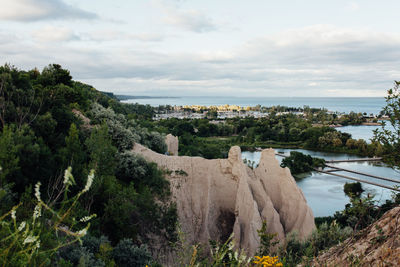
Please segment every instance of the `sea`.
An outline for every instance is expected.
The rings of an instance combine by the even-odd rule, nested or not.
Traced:
[[[148,104],[152,106],[167,105],[175,106],[192,105],[202,105],[206,106],[217,105],[223,105],[227,104],[231,105],[248,106],[254,106],[259,105],[267,107],[275,106],[300,107],[308,106],[312,108],[326,108],[328,111],[348,113],[352,111],[357,113],[378,114],[385,105],[385,97],[249,97],[215,96],[181,96],[183,97],[169,98],[164,97],[154,98],[139,98],[124,100],[125,103],[131,103]]]

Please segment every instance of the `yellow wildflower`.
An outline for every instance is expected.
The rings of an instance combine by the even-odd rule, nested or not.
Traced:
[[[283,264],[279,262],[279,260],[277,256],[273,257],[269,256],[262,256],[264,257],[255,256],[255,260],[252,262],[256,264],[256,266],[269,267],[282,267],[283,265]]]

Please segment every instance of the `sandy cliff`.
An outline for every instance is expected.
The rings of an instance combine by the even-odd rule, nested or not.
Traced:
[[[268,231],[277,233],[280,239],[284,238],[287,233],[296,230],[301,237],[309,235],[315,227],[313,214],[306,201],[301,190],[297,186],[288,169],[281,168],[274,155],[274,150],[270,149],[263,150],[259,166],[254,171],[242,162],[240,148],[236,146],[230,149],[228,159],[218,159],[208,160],[200,157],[170,156],[159,154],[137,143],[132,150],[148,160],[157,163],[159,167],[167,169],[172,173],[167,177],[170,181],[173,197],[177,204],[179,219],[182,229],[186,234],[186,238],[189,243],[208,243],[208,239],[225,240],[233,231],[238,245],[252,254],[257,250],[259,243],[257,230],[261,228],[263,219],[268,222]]]

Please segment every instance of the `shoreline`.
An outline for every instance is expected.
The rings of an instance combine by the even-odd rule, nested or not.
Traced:
[[[329,127],[338,128],[350,126],[382,126],[382,123],[376,122],[377,123],[373,122],[365,122],[361,124],[347,125],[328,125]]]
[[[361,126],[382,126],[382,123],[378,122],[364,122],[366,123],[362,123]]]

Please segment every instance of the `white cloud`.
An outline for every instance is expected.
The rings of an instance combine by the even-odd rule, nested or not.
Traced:
[[[97,15],[91,12],[85,11],[76,7],[69,5],[65,3],[61,0],[0,0],[0,20],[27,21],[34,21],[50,19],[93,19],[97,18]]]
[[[347,10],[355,11],[360,9],[360,5],[358,3],[354,2],[351,2],[347,4],[346,7]]]
[[[7,33],[0,30],[0,45],[4,44],[15,43],[18,41],[20,41],[18,37],[15,34],[11,33]]]
[[[296,66],[303,65],[322,65],[327,64],[331,65],[342,64],[356,65],[383,62],[391,62],[399,60],[400,52],[398,48],[400,44],[400,35],[375,32],[364,29],[345,29],[327,25],[316,25],[314,26],[290,30],[249,41],[238,54],[242,54],[241,58],[259,61],[272,61],[280,65],[287,64]]]
[[[352,30],[323,25],[290,30],[252,40],[237,48],[218,51],[202,51],[187,53],[177,52],[173,53],[155,52],[158,47],[154,48],[144,45],[135,49],[129,41],[124,45],[111,43],[106,46],[57,46],[43,42],[42,46],[34,47],[11,44],[0,45],[0,58],[22,67],[42,67],[50,63],[56,62],[69,69],[76,79],[93,84],[97,89],[127,93],[134,91],[142,94],[199,95],[214,95],[229,94],[233,96],[244,96],[255,93],[260,96],[326,96],[330,95],[341,96],[357,95],[368,90],[368,96],[384,95],[394,79],[398,79],[400,60],[400,35],[388,34],[356,29]],[[55,40],[70,40],[74,33],[67,30]],[[121,38],[118,34],[126,35],[122,32],[115,33],[110,31],[108,39]],[[50,29],[48,35],[57,30]]]
[[[63,27],[46,26],[46,27],[40,29],[33,32],[32,31],[32,36],[36,41],[41,42],[62,42],[75,40],[79,40],[81,38],[70,29]]]
[[[168,5],[164,2],[160,1],[153,1],[153,5],[160,9],[165,15],[163,21],[168,24],[178,27],[184,30],[199,33],[203,33],[217,30],[217,26],[210,17],[209,17],[203,12],[199,10],[191,9],[187,9],[185,10],[181,9],[175,5]]]
[[[169,11],[167,15],[164,20],[166,23],[177,26],[183,29],[194,32],[199,33],[214,31],[217,29],[215,25],[210,18],[209,18],[203,13],[199,11],[195,10],[186,10],[184,11]]]
[[[136,33],[134,34],[121,31],[112,29],[107,29],[103,30],[95,31],[84,34],[86,40],[99,42],[112,41],[123,41],[121,40],[131,41],[133,40],[145,42],[160,42],[164,40],[165,36],[161,34],[153,33]]]

